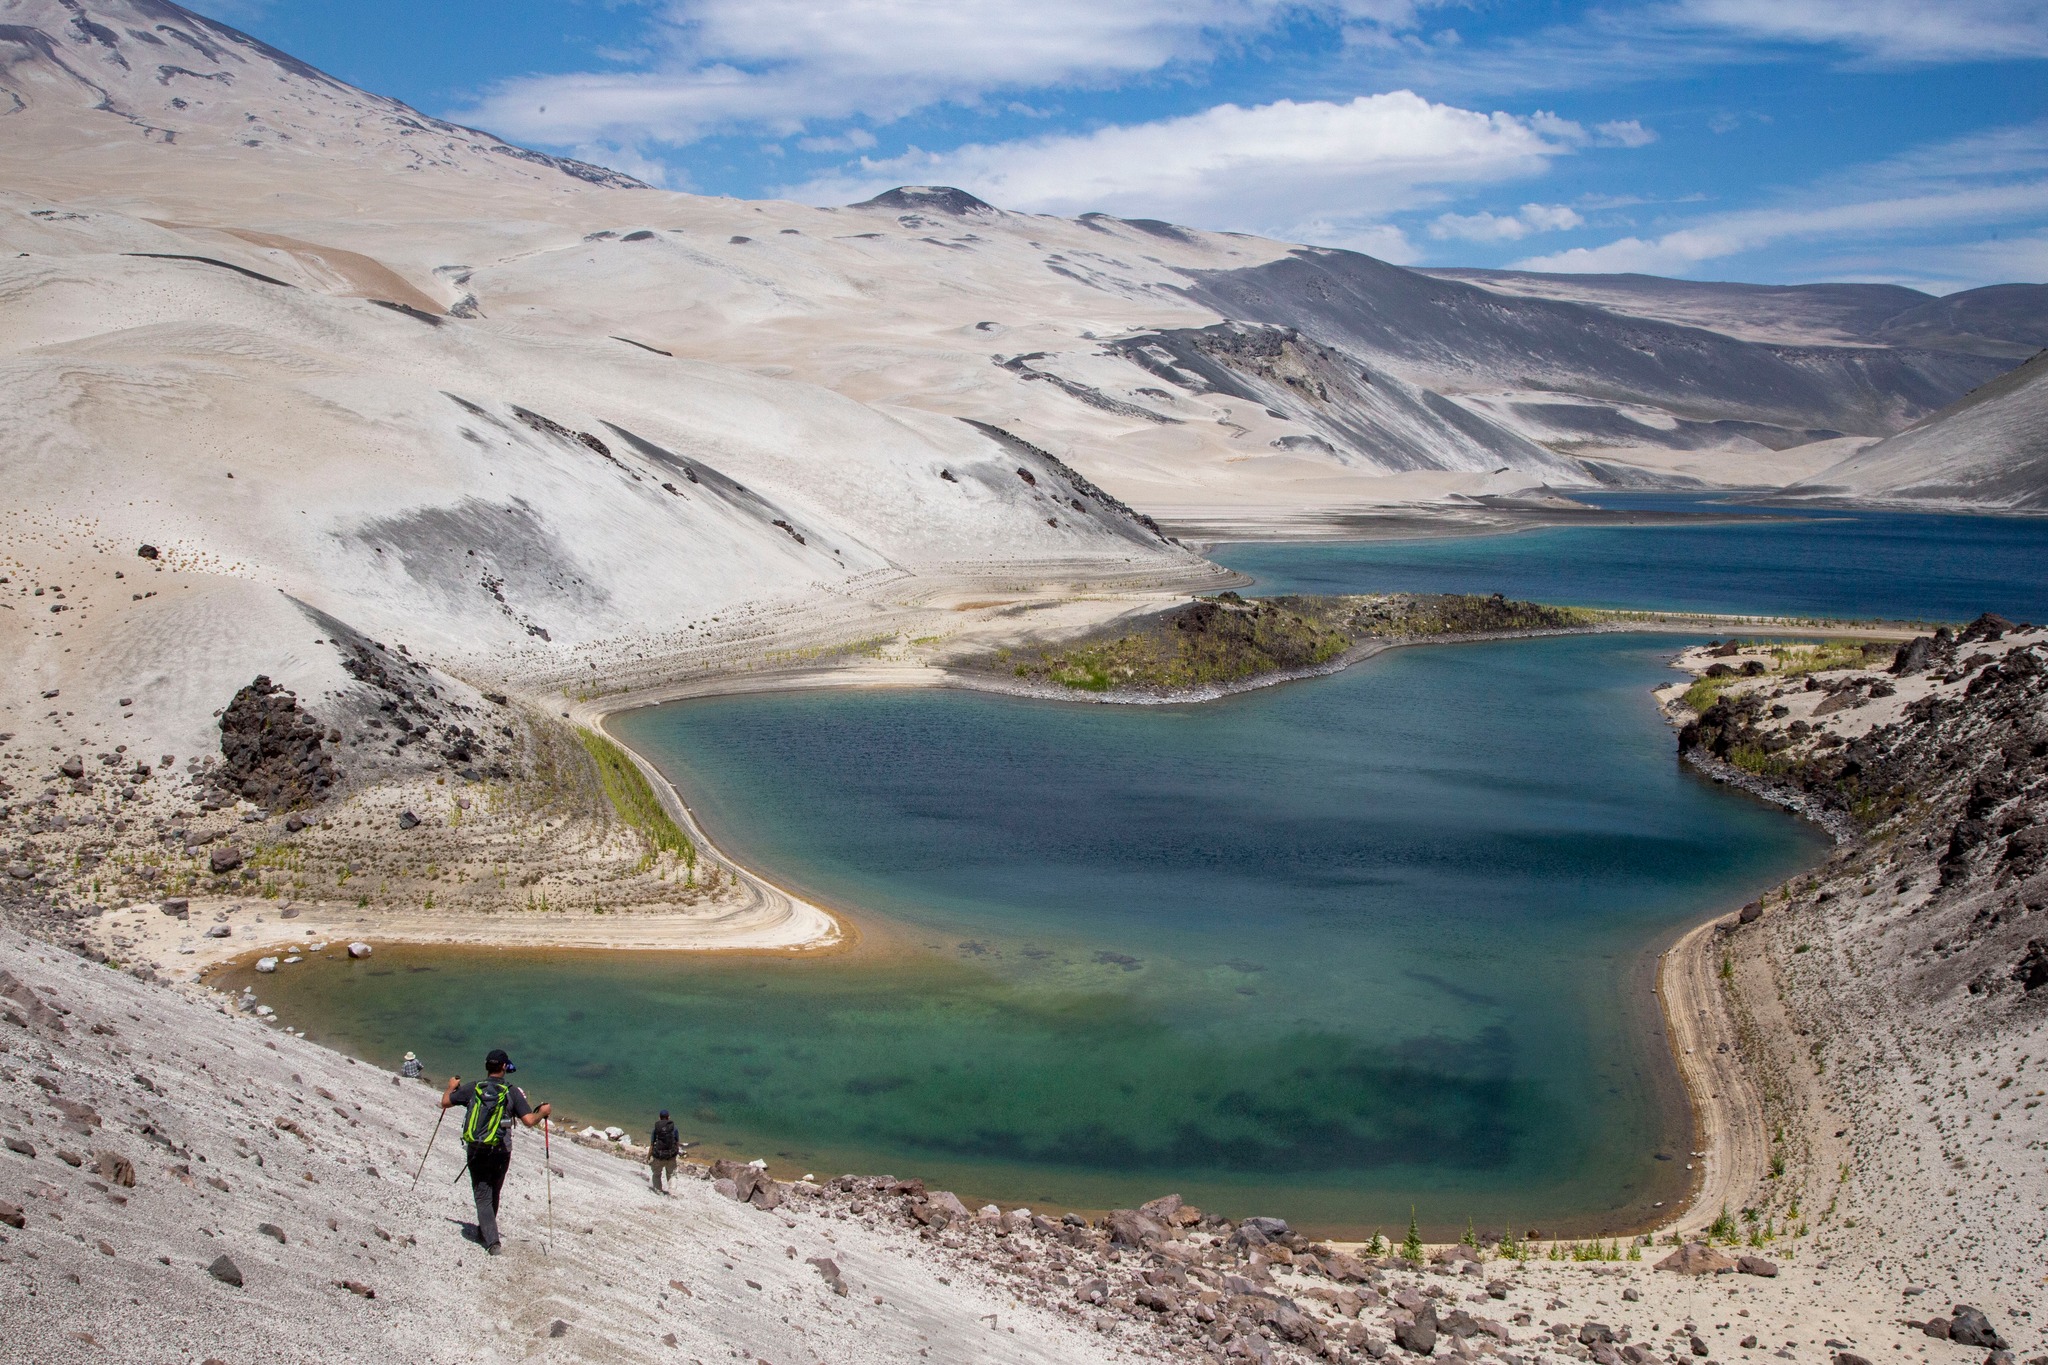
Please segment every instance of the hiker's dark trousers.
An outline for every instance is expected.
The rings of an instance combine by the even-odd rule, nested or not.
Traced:
[[[498,1247],[500,1240],[497,1218],[500,1195],[509,1167],[509,1148],[486,1146],[471,1146],[468,1150],[468,1169],[472,1184],[477,1216],[479,1239],[485,1247]]]

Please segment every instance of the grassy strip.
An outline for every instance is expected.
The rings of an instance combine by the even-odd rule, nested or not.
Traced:
[[[1083,691],[1145,690],[1168,691],[1233,683],[1275,672],[1306,668],[1329,662],[1369,639],[1492,634],[1586,626],[1599,619],[1595,613],[1471,595],[1383,594],[1356,596],[1287,596],[1251,599],[1225,593],[1176,608],[1121,636],[1084,641],[1022,660],[1005,653],[997,657],[1019,678],[1046,681]]]
[[[694,844],[663,807],[644,774],[621,747],[593,730],[580,729],[577,735],[596,766],[604,793],[621,819],[644,836],[656,851],[673,853],[694,871],[697,856]]]
[[[1790,642],[1744,642],[1738,646],[1744,654],[1767,653],[1771,660],[1763,674],[1746,674],[1732,670],[1719,676],[1702,676],[1683,694],[1682,705],[1702,715],[1728,688],[1756,677],[1789,678],[1824,671],[1852,668],[1873,668],[1888,663],[1897,647],[1892,641],[1833,640],[1814,643]]]

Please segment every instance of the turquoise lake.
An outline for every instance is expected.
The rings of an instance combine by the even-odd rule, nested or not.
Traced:
[[[263,997],[312,1036],[384,1063],[413,1047],[433,1072],[470,1071],[484,1048],[509,1047],[532,1091],[582,1118],[643,1128],[665,1106],[707,1150],[768,1158],[779,1173],[912,1173],[977,1200],[1102,1209],[1173,1190],[1208,1208],[1283,1216],[1316,1230],[1399,1233],[1413,1208],[1435,1230],[1513,1221],[1571,1235],[1647,1221],[1653,1204],[1683,1197],[1690,1127],[1650,988],[1654,955],[1685,927],[1824,857],[1825,843],[1805,824],[1683,769],[1650,696],[1680,638],[1626,634],[1394,650],[1337,675],[1197,706],[1137,707],[1026,701],[965,692],[833,691],[696,700],[619,716],[614,730],[672,777],[721,846],[756,868],[853,915],[860,947],[811,959],[379,948],[374,964],[319,961],[262,982]],[[2042,619],[2048,526],[1966,522],[1940,597],[1906,574],[1865,582],[1861,559],[1806,523],[1560,532],[1384,546],[1225,547],[1218,556],[1259,573],[1261,590],[1452,586],[1566,601],[1898,616],[1975,614],[1979,603]],[[1704,588],[1668,537],[1692,537],[1690,556],[1750,553],[1760,585]],[[1392,581],[1453,551],[1476,582]],[[2024,563],[1971,537],[2032,535]],[[1757,534],[1790,536],[1771,553],[1755,561]],[[1528,546],[1578,546],[1567,566]]]

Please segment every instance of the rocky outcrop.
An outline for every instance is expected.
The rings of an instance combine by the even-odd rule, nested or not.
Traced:
[[[301,706],[296,695],[279,687],[264,675],[260,675],[238,692],[220,717],[222,763],[215,771],[215,781],[231,795],[241,797],[271,813],[321,802],[332,794],[341,776],[327,744],[339,742],[340,732],[329,730]],[[217,865],[221,858],[215,853],[216,871],[230,870]]]

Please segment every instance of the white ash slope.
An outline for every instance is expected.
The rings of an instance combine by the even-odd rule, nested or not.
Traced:
[[[469,1187],[453,1183],[460,1151],[446,1127],[415,1195],[409,1183],[434,1123],[436,1093],[256,1023],[9,935],[0,945],[5,1010],[23,1023],[0,1019],[0,1200],[22,1209],[22,1227],[0,1226],[0,1306],[13,1359],[39,1362],[168,1359],[323,1361],[351,1358],[449,1362],[547,1357],[628,1362],[753,1359],[773,1362],[902,1361],[1070,1362],[1127,1358],[1111,1341],[963,1277],[950,1286],[933,1273],[929,1253],[906,1231],[826,1216],[797,1202],[774,1215],[718,1197],[705,1182],[684,1181],[671,1199],[647,1191],[644,1168],[555,1137],[552,1253],[547,1245],[540,1133],[521,1130],[505,1195],[506,1255],[492,1259],[461,1235]],[[811,1258],[833,1259],[850,1293],[835,1295]],[[234,1288],[207,1272],[225,1254],[245,1282]],[[368,1299],[336,1281],[352,1281],[376,1293]],[[130,1167],[132,1186],[107,1178]]]
[[[1728,962],[1743,1056],[1762,1093],[1762,1124],[1783,1172],[1737,1200],[1783,1228],[1804,1226],[1813,1246],[1854,1267],[1866,1283],[1982,1305],[2037,1342],[2048,1212],[2048,924],[2048,633],[1985,617],[1958,635],[1945,630],[1907,645],[1892,666],[1735,680],[1704,716],[1689,717],[1682,742],[1713,771],[1831,816],[1849,840],[1824,868],[1788,883],[1724,924],[1712,950]],[[1687,667],[1771,665],[1768,653],[1689,651]],[[1714,755],[1743,762],[1742,769],[1706,761]]]
[[[1787,495],[1814,499],[1891,503],[1936,510],[1996,510],[2040,514],[2048,511],[2048,352],[2043,352],[1906,430],[1857,451],[1845,459],[1788,487]]]

